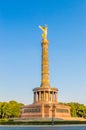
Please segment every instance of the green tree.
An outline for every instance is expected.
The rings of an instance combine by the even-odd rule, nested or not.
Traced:
[[[70,102],[72,103],[59,103],[61,104],[70,106],[70,110],[72,118],[73,117],[86,117],[86,106],[84,104],[80,104],[75,102]]]
[[[0,118],[2,118],[2,102],[0,102]]]
[[[9,106],[9,105],[10,104],[5,102],[3,105],[2,111],[3,111],[2,117],[5,118],[9,118],[11,114]]]
[[[19,117],[20,115],[20,107],[24,105],[21,103],[19,103],[15,101],[11,101],[9,102],[0,102],[0,118],[4,118],[15,117]]]
[[[20,115],[20,107],[24,104],[18,103],[15,101],[10,101],[9,103],[9,107],[11,111],[10,110],[11,114],[11,117],[19,117]]]

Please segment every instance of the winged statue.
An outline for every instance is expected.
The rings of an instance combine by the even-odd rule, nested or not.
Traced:
[[[46,26],[38,26],[43,32],[42,37],[43,39],[47,39],[47,33],[48,27]]]

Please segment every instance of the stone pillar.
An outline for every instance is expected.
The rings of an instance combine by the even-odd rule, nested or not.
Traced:
[[[41,83],[41,87],[50,87],[49,74],[49,69],[48,56],[48,40],[47,39],[43,39],[42,42],[42,68],[41,77],[42,75]]]
[[[38,91],[37,93],[37,103],[38,101]]]
[[[45,90],[44,92],[44,102],[45,100]]]
[[[46,90],[45,92],[45,100],[46,102],[47,95],[46,94]]]
[[[48,101],[48,91],[45,91],[45,101]]]
[[[36,103],[38,100],[38,96],[36,91]]]
[[[54,102],[56,100],[55,91],[54,93]]]
[[[50,101],[50,91],[48,91],[48,101]]]
[[[39,92],[37,92],[37,101],[39,101]]]
[[[57,103],[58,101],[58,95],[56,91],[55,95],[55,99]]]
[[[34,103],[36,100],[35,91],[34,94]]]
[[[52,101],[56,100],[54,99],[55,95],[54,97],[54,91],[52,91]]]
[[[51,94],[52,96],[52,91],[50,91],[50,101],[52,101],[52,97]]]
[[[41,101],[41,91],[39,91],[39,101]]]

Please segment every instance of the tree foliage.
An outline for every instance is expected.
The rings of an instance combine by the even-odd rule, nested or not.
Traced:
[[[84,104],[74,103],[76,102],[72,102],[70,103],[61,103],[59,104],[63,104],[69,106],[70,106],[70,110],[72,118],[73,117],[82,117],[86,118],[86,106]]]
[[[13,117],[11,118],[15,117],[19,117],[20,115],[20,107],[24,105],[21,103],[19,103],[15,101],[11,101],[9,102],[0,102],[0,118],[9,118]]]

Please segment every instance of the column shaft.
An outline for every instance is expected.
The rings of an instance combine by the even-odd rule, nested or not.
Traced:
[[[58,103],[58,95],[56,91],[55,95],[55,99]]]
[[[54,92],[52,92],[52,101],[56,100],[54,99],[55,95],[54,97]]]
[[[38,100],[38,95],[36,91],[36,103]]]
[[[36,100],[36,95],[34,91],[34,103]]]
[[[39,101],[41,101],[41,91],[39,91]]]
[[[48,91],[48,101],[50,101],[50,91]]]
[[[43,40],[42,43],[42,71],[41,75],[42,75],[41,83],[41,87],[50,87],[49,76],[49,68],[48,55],[48,40]]]

